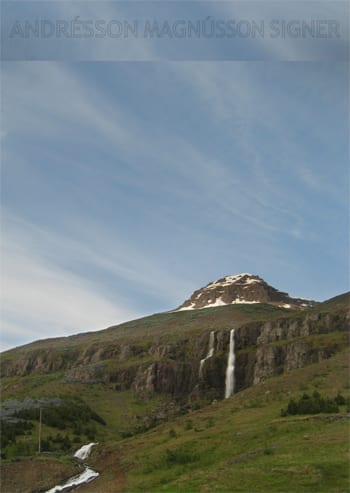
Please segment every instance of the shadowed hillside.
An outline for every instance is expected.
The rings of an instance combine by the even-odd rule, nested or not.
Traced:
[[[81,491],[204,491],[232,491],[231,484],[238,491],[295,491],[290,484],[291,478],[299,491],[345,491],[347,478],[345,452],[347,443],[349,386],[348,382],[349,294],[345,294],[300,312],[265,304],[235,305],[154,315],[101,331],[64,338],[43,340],[7,352],[2,355],[2,425],[7,430],[2,447],[5,491],[37,491],[14,481],[12,460],[22,456],[34,456],[37,450],[40,406],[42,410],[42,456],[32,461],[33,472],[48,452],[55,466],[50,466],[57,476],[66,474],[59,464],[71,464],[69,454],[85,443],[93,441],[100,443],[89,461],[102,475],[91,484],[81,487]],[[331,412],[315,416],[281,416],[292,397],[297,401],[307,391],[311,396],[316,389]],[[226,371],[231,331],[235,328],[234,397],[224,400]],[[323,480],[328,473],[332,479],[337,468],[340,472],[334,482]],[[305,450],[317,449],[311,462]],[[326,447],[334,452],[331,458],[325,453]],[[333,402],[339,393],[339,407]],[[239,469],[240,483],[235,480]]]

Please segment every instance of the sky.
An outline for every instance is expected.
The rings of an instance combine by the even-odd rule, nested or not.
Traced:
[[[194,290],[225,275],[246,272],[259,275],[276,288],[297,296],[323,301],[348,290],[349,150],[349,93],[348,64],[341,41],[286,39],[266,39],[239,38],[232,53],[227,40],[204,39],[202,44],[193,40],[123,39],[123,49],[116,50],[116,39],[75,44],[55,39],[52,45],[40,40],[17,39],[16,48],[8,38],[2,55],[1,198],[1,346],[3,350],[38,339],[94,330],[179,306]],[[220,18],[259,18],[259,2],[251,2],[247,13],[239,3],[162,3],[162,20],[167,9],[183,8],[185,4],[203,17],[208,7]],[[321,11],[310,11],[307,1],[297,17],[343,19],[343,2],[323,3]],[[90,2],[89,8],[108,18],[116,4]],[[144,10],[131,15],[156,15],[158,7],[149,2],[133,3]],[[76,3],[51,4],[68,18],[77,7]],[[26,2],[26,16],[37,9],[41,2]],[[14,22],[13,6],[21,2],[12,2],[7,26]],[[279,14],[286,13],[291,4],[281,1]],[[267,3],[262,3],[265,23],[268,19]],[[41,3],[48,16],[51,2]]]

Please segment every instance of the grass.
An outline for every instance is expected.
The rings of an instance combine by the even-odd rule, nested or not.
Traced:
[[[35,386],[29,391],[32,398],[59,396],[64,398],[78,395],[105,420],[108,426],[96,425],[97,432],[96,439],[105,442],[114,441],[122,438],[125,433],[131,433],[143,423],[142,419],[158,409],[167,399],[163,396],[156,396],[152,399],[146,401],[135,398],[131,390],[119,392],[115,391],[113,385],[104,384],[84,385],[76,383],[70,384],[62,384],[60,380],[56,381],[56,385],[53,385],[52,380],[39,386]],[[25,382],[19,393],[11,393],[10,398],[23,398],[28,395],[29,382]],[[42,438],[46,439],[48,435],[56,434],[58,430],[44,426]],[[24,377],[25,380],[32,380],[32,377]],[[32,434],[36,436],[36,426]],[[68,431],[68,436],[73,439],[73,436]]]
[[[242,305],[233,305],[197,310],[156,314],[99,331],[79,334],[72,336],[36,341],[27,345],[4,352],[1,356],[2,375],[6,376],[6,368],[16,365],[25,373],[26,361],[40,357],[43,362],[49,361],[52,373],[63,364],[67,369],[84,363],[86,358],[100,350],[102,355],[106,352],[112,353],[111,357],[105,356],[100,357],[108,368],[115,364],[115,357],[119,356],[122,346],[129,345],[144,355],[146,362],[149,348],[156,341],[160,344],[175,343],[186,338],[190,340],[194,336],[209,330],[216,330],[227,329],[233,326],[238,327],[250,322],[258,322],[271,321],[279,319],[302,318],[307,314],[311,315],[334,310],[344,312],[350,304],[350,294],[345,294],[323,303],[312,309],[305,311],[294,311],[266,304]],[[136,357],[134,362],[138,362],[140,358]],[[119,359],[119,367],[123,363]]]
[[[340,493],[348,491],[348,465],[349,431],[348,420],[344,418],[331,420],[325,415],[281,417],[280,412],[287,404],[290,398],[299,398],[306,389],[310,394],[316,389],[323,395],[335,396],[339,390],[347,398],[350,394],[348,366],[349,351],[343,351],[326,360],[270,379],[236,394],[233,398],[218,402],[174,419],[146,432],[123,440],[118,431],[121,426],[130,427],[134,416],[148,414],[164,403],[160,397],[150,401],[141,401],[135,398],[130,391],[115,392],[110,385],[103,384],[89,385],[69,384],[64,387],[73,395],[77,393],[107,421],[108,427],[98,427],[100,445],[94,449],[91,459],[91,465],[101,472],[101,476],[88,487],[93,491],[121,491],[114,486],[121,476],[127,476],[127,482],[122,481],[122,491],[133,492],[232,492],[263,493],[267,492]],[[40,379],[42,388],[35,386],[33,390],[41,396],[43,388],[53,391],[52,386],[60,388],[59,379]],[[113,458],[110,465],[105,465],[105,452],[110,452]],[[114,466],[121,460],[121,468]]]
[[[334,419],[324,416],[280,416],[281,409],[286,407],[290,398],[299,398],[302,393],[317,390],[324,396],[334,397],[339,390],[346,398],[350,395],[348,352],[342,349],[348,346],[348,336],[340,327],[329,333],[323,333],[325,327],[321,323],[320,332],[307,337],[272,342],[272,346],[285,345],[306,340],[311,350],[331,350],[331,358],[267,380],[240,392],[230,399],[214,403],[175,419],[171,416],[169,421],[145,432],[122,438],[143,425],[145,418],[170,405],[169,397],[158,395],[149,400],[136,399],[131,390],[115,391],[115,384],[107,382],[89,383],[65,382],[66,371],[2,378],[2,399],[52,396],[59,397],[78,395],[106,421],[107,426],[97,425],[96,441],[101,444],[92,451],[91,463],[102,474],[90,487],[92,491],[163,492],[233,491],[238,492],[320,492],[341,493],[349,490],[348,465],[349,426],[347,418]],[[196,311],[159,314],[98,332],[46,341],[39,341],[3,354],[3,365],[8,361],[21,362],[30,352],[48,354],[52,351],[55,358],[63,357],[72,366],[90,352],[94,354],[97,349],[120,351],[121,345],[126,344],[143,349],[136,355],[123,361],[110,355],[97,365],[111,371],[152,361],[149,350],[153,343],[166,344],[185,340],[189,359],[195,350],[193,336],[209,330],[229,329],[233,324],[240,325],[250,322],[304,316],[304,314],[261,304],[221,307]],[[336,309],[343,310],[349,298],[347,294],[308,312]],[[238,356],[243,352],[255,351],[255,345],[237,351]],[[53,430],[43,426],[43,438]],[[110,464],[106,459],[105,453],[111,454]],[[118,482],[121,475],[128,480]]]
[[[189,335],[202,332],[214,327],[218,330],[222,328],[225,329],[234,323],[241,324],[246,322],[272,320],[277,318],[295,315],[300,313],[266,304],[258,304],[254,305],[233,305],[200,310],[176,312],[167,312],[153,315],[95,332],[82,333],[73,336],[41,340],[2,353],[2,362],[3,366],[9,361],[17,361],[29,352],[51,350],[64,355],[67,360],[75,359],[89,347],[96,346],[100,347],[107,342],[109,347],[114,345],[117,349],[119,344],[136,342],[140,345],[140,335],[142,335],[142,345],[148,346],[155,337],[163,337],[170,342],[176,342],[177,338],[183,334]]]
[[[274,320],[280,318],[302,317],[305,312],[290,310],[263,303],[251,305],[233,305],[189,311],[173,312],[167,312],[156,314],[98,331],[78,334],[73,336],[40,340],[2,353],[2,363],[5,367],[6,361],[17,361],[29,352],[52,350],[68,361],[78,358],[87,348],[95,345],[100,348],[105,342],[110,347],[118,348],[119,344],[127,342],[136,342],[140,345],[140,335],[142,335],[142,344],[147,347],[155,337],[164,337],[172,343],[182,334],[194,334],[213,328],[217,330],[226,329],[233,324],[240,325],[250,322]],[[310,314],[335,310],[345,311],[350,305],[350,294],[346,293],[318,305],[312,309],[306,311]]]
[[[345,493],[349,487],[349,427],[344,408],[341,419],[330,419],[323,415],[317,417],[280,417],[280,409],[286,406],[290,397],[301,396],[300,386],[308,386],[311,390],[315,390],[314,381],[323,374],[323,394],[335,396],[338,391],[343,391],[348,379],[347,366],[349,354],[344,351],[327,360],[287,374],[272,378],[265,383],[246,389],[230,399],[214,404],[151,430],[141,437],[134,437],[123,442],[123,466],[129,470],[127,491],[178,492],[224,491],[247,492],[324,492]],[[185,463],[180,458],[192,453],[192,460]],[[166,460],[173,453],[174,460]]]

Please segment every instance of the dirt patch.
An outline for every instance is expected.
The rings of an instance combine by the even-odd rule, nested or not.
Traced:
[[[105,450],[107,451],[102,451],[89,462],[92,468],[100,473],[100,476],[95,480],[89,484],[83,485],[79,488],[79,493],[120,493],[126,490],[127,482],[127,471],[121,466],[119,458],[119,452],[115,450]]]
[[[1,462],[1,493],[37,493],[44,492],[54,486],[63,482],[70,477],[80,472],[81,468],[77,465],[73,464],[64,464],[55,459],[35,458],[25,458],[10,462],[4,461]]]
[[[63,464],[54,458],[37,457],[8,461],[1,461],[1,493],[42,493],[55,486],[63,483],[68,479],[82,471],[85,467],[79,463]],[[109,449],[100,451],[87,461],[90,467],[100,473],[99,477],[90,483],[78,487],[79,493],[119,493],[126,490],[127,480],[127,474],[125,468],[121,467],[118,450]]]

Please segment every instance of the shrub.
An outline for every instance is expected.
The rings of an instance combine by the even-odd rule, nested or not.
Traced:
[[[271,447],[265,446],[264,451],[263,450],[264,455],[272,455],[273,453],[273,449]]]
[[[5,458],[9,459],[10,458],[22,456],[33,455],[37,450],[37,445],[33,443],[26,441],[19,440],[7,447],[5,455]]]
[[[329,413],[339,413],[339,408],[338,406],[340,402],[345,404],[346,402],[343,396],[339,394],[334,398],[322,397],[319,392],[315,391],[311,396],[305,393],[300,397],[298,401],[291,398],[288,404],[286,409],[281,409],[281,416],[294,415],[310,414]]]
[[[184,429],[187,430],[191,430],[193,428],[193,424],[192,419],[191,421],[190,419],[186,421],[185,424]]]
[[[169,430],[169,437],[171,438],[175,438],[177,437],[177,433],[176,432],[173,428]]]
[[[4,449],[8,444],[16,442],[16,437],[20,435],[24,435],[31,431],[33,427],[32,423],[21,420],[15,422],[1,421],[1,430],[0,441],[1,449]]]
[[[165,455],[165,463],[169,466],[176,464],[186,464],[194,462],[199,459],[199,454],[192,452],[183,446],[173,450],[167,449]]]
[[[344,405],[346,404],[346,400],[343,395],[339,392],[338,393],[334,400],[335,400],[338,405]]]
[[[61,406],[50,407],[44,408],[42,412],[42,423],[48,426],[57,428],[63,430],[68,427],[72,428],[80,434],[81,430],[81,425],[93,421],[103,425],[106,424],[102,417],[100,416],[92,409],[88,405],[81,401],[73,399],[67,399]],[[21,419],[39,421],[39,408],[30,408],[17,411],[14,416]]]

